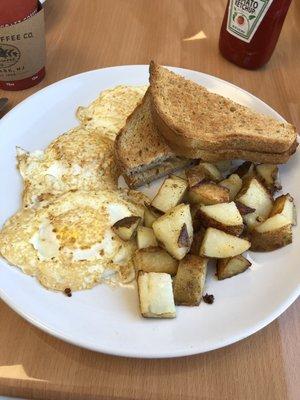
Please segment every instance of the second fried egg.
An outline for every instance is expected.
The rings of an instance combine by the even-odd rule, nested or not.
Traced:
[[[133,111],[137,105],[142,99],[148,86],[129,86],[121,85],[114,88],[103,91],[96,100],[94,100],[88,107],[79,107],[76,114],[82,125],[88,130],[96,130],[103,135],[113,140],[114,140],[118,132],[125,124],[127,118]]]
[[[94,191],[102,189],[116,189],[118,176],[116,167],[113,156],[113,142],[94,131],[87,131],[85,128],[77,127],[58,137],[43,151],[37,151],[30,153],[18,148],[17,153],[18,168],[24,180],[23,201],[23,206],[28,207],[50,198],[54,195],[59,195],[71,190],[90,190]]]

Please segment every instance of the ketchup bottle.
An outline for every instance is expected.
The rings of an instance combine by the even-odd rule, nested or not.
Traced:
[[[244,68],[251,69],[255,69],[259,68],[268,62],[275,48],[287,13],[292,0],[229,0],[227,6],[220,33],[219,46],[221,52],[224,57],[230,61]]]
[[[39,10],[39,4],[38,0],[0,0],[0,34],[1,32],[1,28],[5,28],[11,26],[16,26],[16,24],[20,23],[28,19],[36,14]],[[33,86],[40,82],[44,78],[45,74],[45,69],[44,67],[36,71],[32,71],[33,74],[23,79],[7,81],[7,80],[4,81],[0,79],[0,88],[6,90],[20,90],[28,88]],[[7,69],[10,67],[6,67],[3,61],[0,65],[1,69]]]

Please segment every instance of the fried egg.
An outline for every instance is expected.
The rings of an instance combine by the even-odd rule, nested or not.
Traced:
[[[136,240],[123,241],[115,234],[111,228],[114,223],[120,219],[131,215],[143,217],[143,204],[149,200],[140,193],[127,190],[104,190],[89,192],[79,190],[74,192],[68,192],[52,199],[50,203],[28,208],[24,208],[9,219],[0,232],[0,254],[11,264],[19,267],[25,273],[36,277],[46,288],[62,291],[66,289],[77,290],[88,289],[101,282],[113,279],[119,282],[128,282],[134,278],[134,272],[132,257],[136,247]]]
[[[95,130],[113,140],[114,140],[118,132],[125,124],[127,118],[133,111],[137,105],[142,99],[148,86],[126,86],[122,85],[114,88],[103,91],[96,100],[94,100],[88,107],[79,107],[76,114],[82,125],[88,130]]]
[[[116,189],[118,175],[113,155],[113,143],[111,140],[101,136],[95,131],[88,131],[81,127],[77,127],[60,136],[56,139],[43,151],[35,151],[31,153],[25,151],[17,147],[17,155],[18,167],[24,181],[23,200],[23,206],[27,207],[35,205],[39,202],[49,200],[53,195],[56,196],[64,193],[70,190],[78,190],[76,189],[96,191],[102,189]]]

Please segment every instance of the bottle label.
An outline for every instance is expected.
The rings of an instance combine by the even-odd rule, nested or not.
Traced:
[[[234,36],[245,42],[249,43],[252,39],[255,33],[263,19],[269,8],[274,0],[229,0],[228,16],[227,25],[227,31]]]
[[[32,76],[42,69],[45,65],[45,42],[44,19],[44,10],[41,8],[35,15],[19,23],[10,26],[0,27],[0,81],[5,82],[10,82],[24,79]]]

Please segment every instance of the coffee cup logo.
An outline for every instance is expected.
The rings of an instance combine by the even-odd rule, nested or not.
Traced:
[[[4,44],[0,44],[0,68],[8,68],[16,64],[19,60],[21,56],[20,50],[16,47],[12,45]]]

